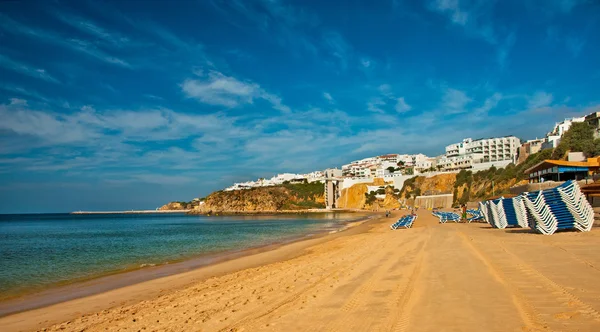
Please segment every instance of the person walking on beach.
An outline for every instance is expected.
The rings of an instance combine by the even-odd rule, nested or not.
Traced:
[[[466,204],[463,204],[462,207],[462,220],[465,221],[467,220],[467,214],[466,210],[467,210]]]

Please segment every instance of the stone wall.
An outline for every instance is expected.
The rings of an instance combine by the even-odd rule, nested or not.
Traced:
[[[422,208],[430,209],[435,208],[451,208],[453,200],[453,194],[440,194],[442,195],[417,196],[415,200],[415,206]]]

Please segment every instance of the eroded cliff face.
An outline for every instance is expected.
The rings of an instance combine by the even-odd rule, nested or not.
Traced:
[[[405,183],[404,189],[401,194],[401,198],[408,199],[412,194],[419,195],[430,195],[450,193],[453,192],[456,179],[456,174],[452,173],[450,174],[441,174],[429,178],[422,176],[414,177],[414,181],[408,180]]]
[[[179,202],[171,202],[167,204],[166,204],[159,208],[159,210],[165,211],[168,210],[185,210],[192,209],[192,205],[191,203]]]
[[[413,195],[420,196],[418,195],[454,194],[454,203],[463,203],[480,201],[494,196],[498,196],[509,192],[510,187],[521,184],[528,181],[523,180],[519,181],[515,178],[496,179],[492,188],[492,179],[467,173],[462,173],[458,174],[441,174],[430,178],[426,178],[421,176],[406,181],[404,189],[401,193],[401,198],[406,199],[410,199]]]
[[[191,213],[205,214],[210,213],[237,213],[270,212],[297,210],[298,211],[325,207],[324,200],[324,186],[321,184],[300,184],[298,185],[287,185],[255,188],[246,190],[224,191],[218,191],[211,194],[205,198],[204,203],[193,209]]]
[[[342,190],[341,195],[338,201],[338,208],[355,209],[363,209],[365,205],[366,201],[365,193],[367,193],[368,185],[366,184],[355,184],[348,188]]]
[[[343,189],[339,200],[338,201],[338,207],[348,209],[372,209],[376,208],[385,209],[391,209],[400,207],[400,204],[391,187],[386,187],[385,198],[382,200],[378,200],[371,204],[367,204],[366,194],[368,193],[368,186],[386,186],[392,183],[386,183],[382,178],[375,178],[372,183],[364,183],[356,184],[348,188]]]

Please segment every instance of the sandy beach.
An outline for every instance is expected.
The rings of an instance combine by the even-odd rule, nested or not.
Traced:
[[[439,224],[429,211],[420,211],[413,229],[390,231],[392,218],[373,220],[340,233],[290,244],[282,247],[183,273],[145,282],[95,295],[0,318],[0,331],[60,330],[75,331],[137,330],[157,331],[600,331],[600,228],[588,233],[569,232],[546,236],[535,234],[526,229],[496,230],[485,224]]]

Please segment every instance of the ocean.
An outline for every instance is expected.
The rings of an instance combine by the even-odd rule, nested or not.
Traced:
[[[95,278],[101,276],[159,265],[168,264],[198,257],[238,251],[278,243],[282,243],[310,235],[339,229],[347,223],[365,216],[349,213],[316,213],[299,215],[247,216],[190,216],[182,214],[110,214],[82,215],[58,214],[0,215],[0,300],[26,293],[32,293],[56,286]]]

